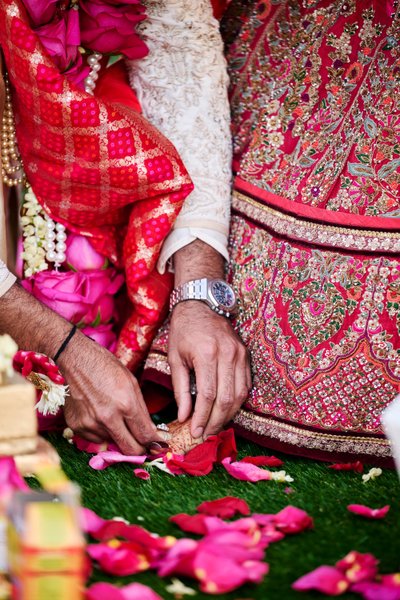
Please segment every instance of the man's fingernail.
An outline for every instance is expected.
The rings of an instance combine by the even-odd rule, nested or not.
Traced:
[[[158,430],[157,429],[157,433],[162,437],[165,442],[168,442],[172,437],[172,436],[168,431]]]
[[[153,456],[164,454],[165,454],[169,451],[170,447],[169,446],[166,442],[160,441],[154,441],[149,444],[146,449],[147,453]]]
[[[197,427],[194,431],[193,433],[193,437],[195,438],[199,438],[202,437],[204,430],[205,429],[201,427]]]

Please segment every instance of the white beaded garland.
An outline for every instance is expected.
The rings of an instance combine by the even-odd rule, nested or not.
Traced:
[[[46,216],[46,229],[44,246],[46,250],[46,261],[53,263],[56,269],[60,267],[65,262],[66,258],[65,252],[66,248],[66,242],[67,237],[64,226],[60,223],[55,223],[50,217]]]

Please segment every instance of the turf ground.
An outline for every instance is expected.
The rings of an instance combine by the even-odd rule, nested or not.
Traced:
[[[287,538],[267,548],[267,560],[271,571],[260,586],[244,586],[235,592],[217,597],[226,600],[295,600],[325,598],[320,594],[294,592],[289,585],[298,577],[322,564],[333,564],[351,550],[373,553],[380,561],[380,571],[386,573],[400,570],[399,540],[400,536],[400,486],[395,471],[385,470],[379,478],[364,484],[359,473],[333,471],[324,464],[277,454],[285,463],[284,468],[295,480],[290,485],[294,493],[285,494],[285,484],[265,481],[254,484],[238,481],[229,476],[220,465],[208,477],[170,476],[153,468],[149,482],[133,477],[133,466],[125,464],[115,465],[103,471],[94,471],[88,465],[89,455],[77,450],[60,437],[52,434],[49,439],[57,448],[61,456],[63,468],[69,477],[81,486],[83,504],[105,518],[120,516],[161,535],[185,536],[177,527],[168,522],[168,517],[179,512],[194,513],[197,505],[204,501],[231,495],[245,499],[253,512],[277,512],[289,503],[304,509],[315,519],[315,529]],[[116,584],[125,584],[134,580],[149,585],[165,600],[173,598],[165,589],[171,579],[160,579],[153,573],[144,573],[133,577],[117,579],[95,570],[92,581],[109,581]],[[364,504],[376,508],[390,503],[391,509],[383,521],[367,520],[349,513],[345,507],[351,503]],[[238,440],[239,456],[268,454],[266,449]],[[199,592],[194,598],[201,600],[213,597]],[[185,579],[185,584],[197,589],[193,581]],[[360,598],[352,594],[344,594],[343,599]]]

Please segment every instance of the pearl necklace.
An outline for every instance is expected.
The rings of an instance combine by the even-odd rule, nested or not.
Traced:
[[[95,88],[98,77],[98,73],[101,69],[100,61],[102,57],[102,54],[96,52],[88,57],[88,64],[91,68],[89,75],[85,78],[84,82],[85,86],[85,91],[88,93],[93,95],[94,88]]]
[[[22,160],[19,154],[16,139],[16,135],[9,82],[6,74],[4,78],[5,88],[5,103],[2,124],[2,142],[1,147],[2,169],[2,179],[4,184],[10,187],[25,183],[25,177]]]
[[[53,263],[56,270],[66,261],[66,245],[67,235],[64,225],[54,222],[43,210],[30,186],[28,186],[23,205],[24,216],[22,216],[23,250],[24,268],[25,276],[29,277],[48,268],[47,263]],[[9,82],[6,75],[5,80],[6,99],[3,120],[2,151],[2,172],[3,182],[10,187],[19,184],[26,183],[22,160],[19,154],[16,142],[16,137]],[[96,52],[88,57],[88,63],[91,68],[89,75],[85,79],[85,92],[93,94],[101,67],[102,54]]]

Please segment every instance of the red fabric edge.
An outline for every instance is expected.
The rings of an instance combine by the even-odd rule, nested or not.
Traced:
[[[338,462],[350,462],[358,460],[365,464],[369,464],[386,468],[395,468],[393,460],[390,456],[389,458],[376,457],[364,454],[342,453],[330,452],[321,450],[309,449],[282,442],[247,430],[233,422],[231,425],[239,436],[244,438],[266,448],[301,458],[305,458],[310,459],[333,463]]]
[[[400,231],[400,219],[396,218],[362,216],[330,211],[297,203],[262,189],[250,183],[243,180],[236,176],[234,185],[235,189],[257,200],[262,201],[270,207],[279,209],[283,212],[297,217],[322,223],[326,225],[334,225],[342,227],[352,227],[356,228],[381,231],[383,230]]]

